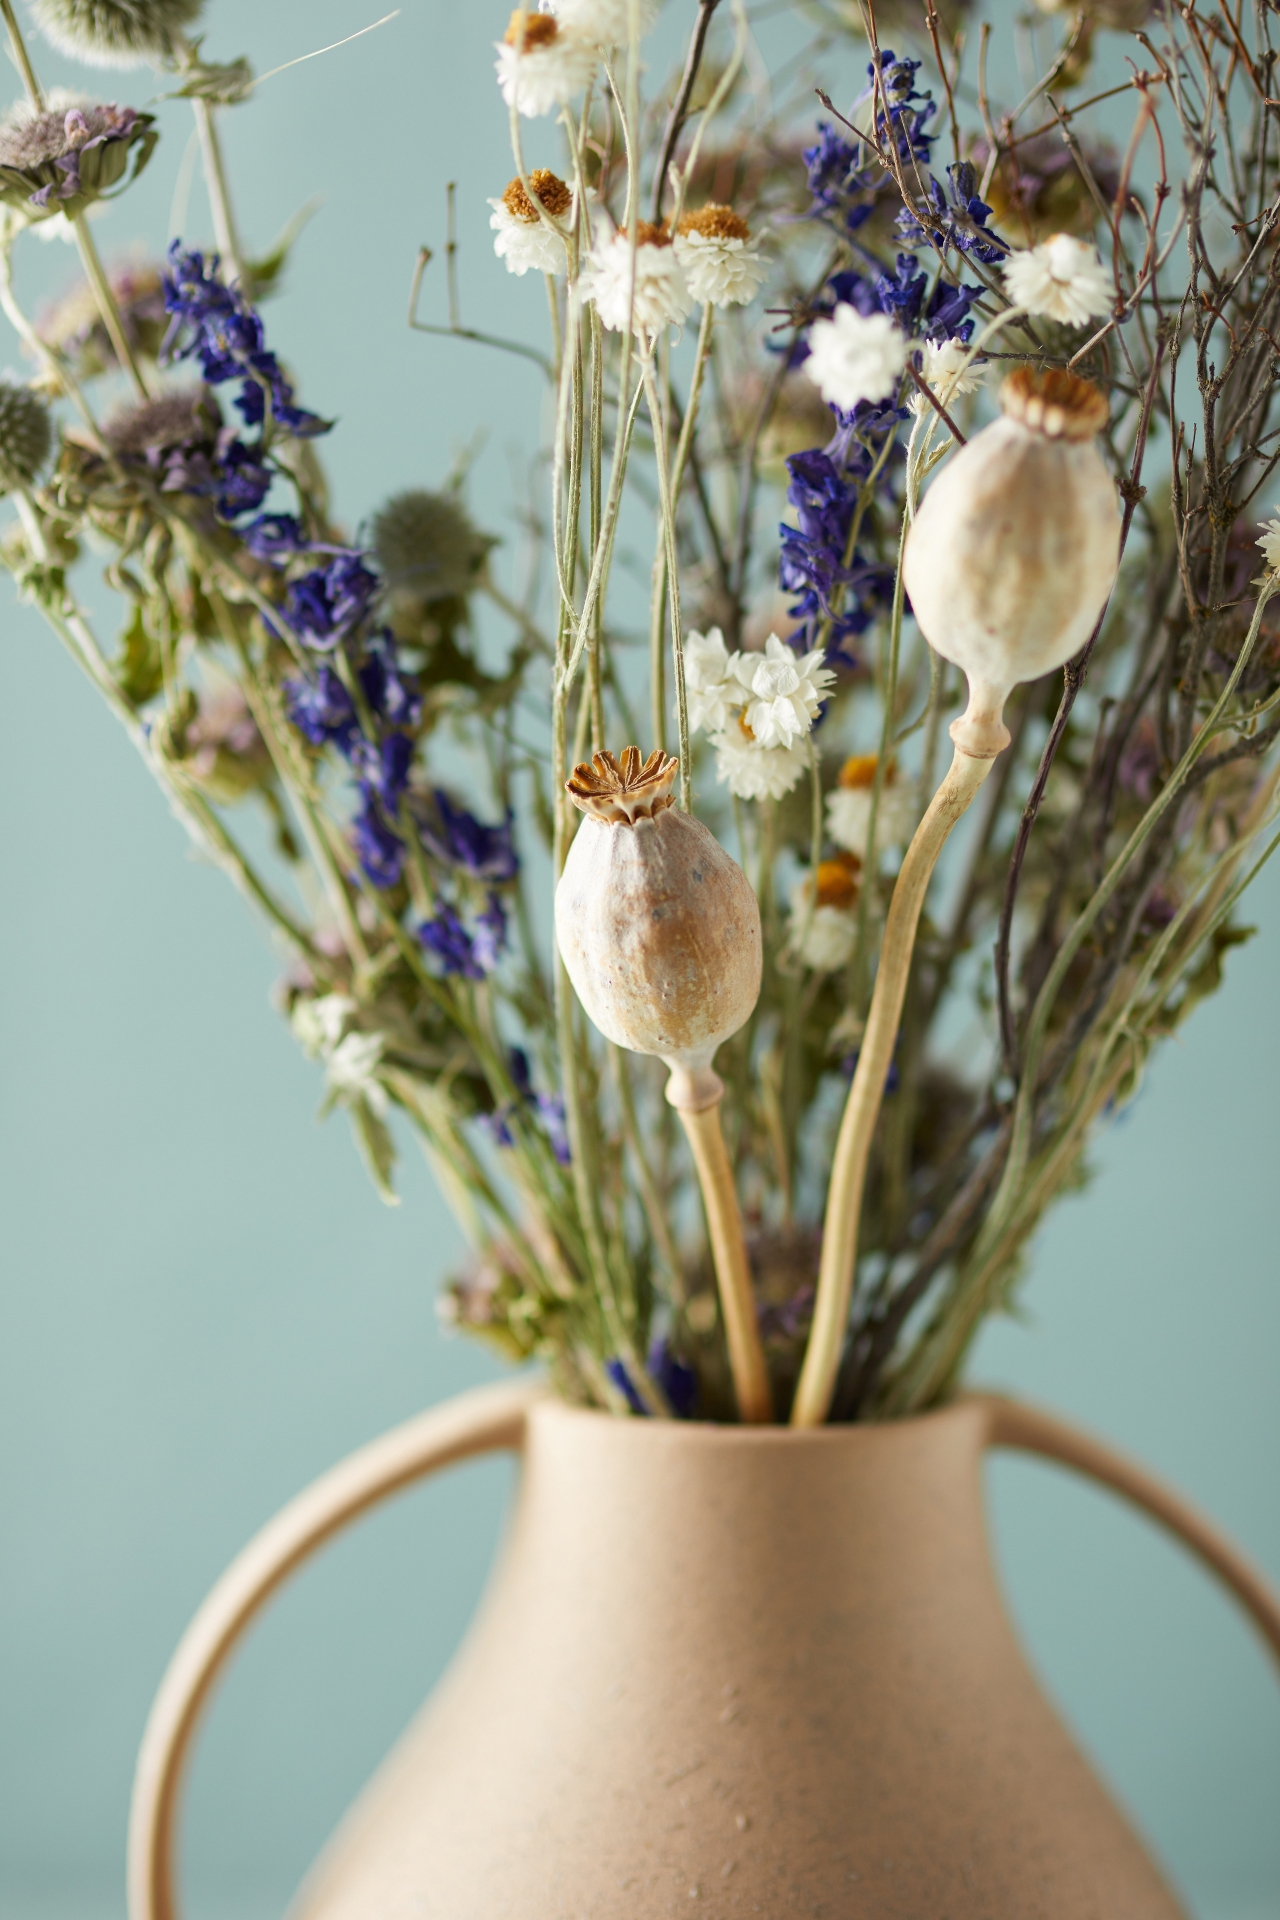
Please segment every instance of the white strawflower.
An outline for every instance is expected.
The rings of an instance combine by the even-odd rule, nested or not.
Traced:
[[[807,736],[819,711],[825,690],[837,676],[823,666],[822,648],[799,657],[775,635],[770,635],[763,654],[735,654],[732,663],[734,673],[750,696],[745,711],[746,723],[762,748],[788,747]]]
[[[573,100],[592,80],[597,62],[596,45],[570,24],[562,26],[554,15],[515,10],[502,43],[497,44],[496,70],[502,95],[508,106],[515,105],[522,117],[540,117]]]
[[[311,1058],[327,1056],[339,1045],[347,1022],[357,1011],[355,1000],[345,995],[333,993],[314,999],[300,999],[293,1008],[290,1020],[291,1027],[304,1052]]]
[[[744,689],[732,671],[731,657],[725,645],[721,629],[717,627],[705,634],[690,630],[684,637],[684,660],[687,707],[690,726],[712,734],[722,733],[728,725],[733,712],[744,704]]]
[[[810,911],[803,897],[793,908],[788,943],[804,965],[816,971],[836,971],[848,964],[852,958],[856,940],[857,918],[855,913],[835,906],[821,905]]]
[[[960,340],[950,339],[939,345],[926,341],[923,351],[922,377],[933,390],[944,407],[948,407],[954,398],[977,390],[981,384],[981,371],[976,365],[966,365],[969,348]],[[910,399],[910,407],[918,413],[932,410],[926,397],[917,390]]]
[[[765,748],[743,731],[741,724],[736,724],[715,742],[717,753],[717,781],[728,785],[732,794],[743,799],[778,799],[793,789],[809,768],[808,752],[804,745]]]
[[[510,182],[500,198],[488,200],[492,210],[490,225],[495,232],[494,250],[513,274],[522,275],[530,270],[548,274],[562,273],[566,267],[565,243],[539,214],[518,176]],[[537,201],[553,216],[564,220],[571,212],[573,192],[551,169],[536,169],[528,176]]]
[[[818,387],[827,403],[849,412],[860,400],[882,400],[894,392],[906,364],[908,341],[886,314],[862,315],[843,302],[836,307],[832,318],[815,320],[810,331],[810,353],[804,364],[804,372]]]
[[[750,247],[749,225],[726,206],[712,202],[695,213],[682,216],[673,244],[694,301],[699,305],[722,306],[750,303],[766,278],[767,267],[757,251]]]
[[[632,296],[632,258],[629,235],[623,230],[593,247],[583,278],[584,297],[594,303],[604,328],[621,332],[627,327],[629,314],[636,330],[654,334],[669,325],[682,325],[690,306],[689,288],[669,235],[662,228],[643,221],[639,224],[634,266],[634,302]]]
[[[837,786],[826,798],[827,830],[831,839],[839,846],[865,859],[870,821],[871,795],[878,755],[870,754],[852,757],[843,765]],[[910,839],[918,823],[914,790],[909,784],[898,782],[892,769],[882,785],[877,815],[876,842],[878,849],[902,846]]]
[[[1264,528],[1257,544],[1261,550],[1267,567],[1272,571],[1280,571],[1280,517],[1261,524]],[[1276,513],[1280,516],[1280,505]]]
[[[1067,234],[1058,234],[1032,248],[1013,252],[1003,266],[1006,290],[1012,302],[1026,312],[1077,327],[1110,314],[1114,300],[1114,285],[1095,248]]]
[[[556,0],[545,7],[565,24],[574,27],[601,46],[624,45],[629,41],[631,8],[630,0]],[[639,0],[639,31],[643,35],[651,29],[658,14],[658,0]]]
[[[326,1086],[331,1097],[338,1100],[363,1099],[380,1118],[386,1114],[388,1104],[387,1093],[375,1075],[384,1050],[384,1036],[379,1033],[351,1032],[343,1039],[328,1058],[326,1065]]]

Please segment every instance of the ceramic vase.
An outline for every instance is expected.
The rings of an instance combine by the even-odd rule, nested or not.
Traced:
[[[440,1686],[339,1828],[296,1899],[294,1920],[653,1920],[676,1913],[810,1915],[836,1920],[1179,1920],[1176,1897],[1046,1701],[1010,1628],[992,1568],[982,1507],[981,1456],[993,1443],[1029,1447],[1095,1474],[1172,1526],[1232,1586],[1280,1653],[1280,1604],[1232,1548],[1164,1488],[1072,1430],[1016,1404],[978,1397],[903,1423],[798,1431],[610,1418],[503,1388],[465,1397],[358,1454],[287,1509],[232,1568],[191,1628],[159,1696],[140,1762],[132,1841],[133,1920],[174,1920],[171,1833],[182,1757],[211,1679],[260,1601],[317,1542],[387,1492],[463,1454],[510,1446],[522,1454],[519,1488],[505,1542],[474,1625]]]

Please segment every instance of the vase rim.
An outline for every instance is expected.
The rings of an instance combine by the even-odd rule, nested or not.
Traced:
[[[703,1420],[621,1417],[602,1409],[572,1405],[548,1391],[534,1399],[529,1409],[529,1420],[539,1426],[562,1424],[611,1432],[638,1446],[682,1444],[707,1447],[770,1448],[848,1448],[884,1444],[890,1436],[962,1430],[966,1425],[984,1426],[990,1413],[990,1398],[979,1394],[961,1394],[944,1406],[899,1418],[872,1422],[847,1422],[804,1428],[778,1423],[751,1426]]]

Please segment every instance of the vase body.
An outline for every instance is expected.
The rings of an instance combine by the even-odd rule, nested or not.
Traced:
[[[982,1412],[966,1405],[891,1426],[797,1431],[618,1420],[546,1402],[532,1411],[511,1529],[475,1624],[440,1686],[335,1835],[298,1897],[294,1920],[649,1920],[679,1912],[824,1916],[824,1920],[1183,1920],[1179,1903],[1045,1701],[1010,1630],[990,1563],[981,1496]]]

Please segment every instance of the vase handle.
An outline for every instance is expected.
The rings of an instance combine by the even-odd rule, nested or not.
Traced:
[[[517,1382],[473,1390],[425,1412],[351,1454],[299,1494],[259,1531],[217,1582],[188,1627],[165,1673],[147,1721],[135,1773],[129,1825],[128,1887],[130,1920],[177,1920],[178,1906],[174,1882],[175,1832],[184,1762],[213,1684],[243,1634],[271,1594],[319,1546],[384,1499],[442,1467],[485,1452],[522,1449],[527,1411],[542,1390],[537,1383]]]
[[[987,1411],[986,1445],[1039,1454],[1103,1484],[1138,1507],[1182,1542],[1229,1589],[1250,1616],[1275,1657],[1280,1661],[1280,1598],[1266,1577],[1212,1522],[1178,1492],[1133,1461],[1074,1426],[1024,1403],[994,1395],[975,1396]]]

